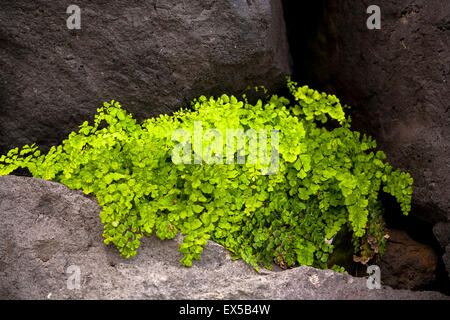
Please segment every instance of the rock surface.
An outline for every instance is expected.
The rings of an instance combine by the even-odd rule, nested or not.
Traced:
[[[445,265],[448,276],[450,277],[450,244],[448,245],[447,245],[445,253],[442,258]]]
[[[442,257],[442,260],[446,268],[447,273],[450,280],[450,222],[438,222],[433,228],[433,233],[435,237],[441,246],[444,251],[444,253]]]
[[[450,50],[450,1],[432,0],[408,0],[371,2],[367,0],[359,1],[338,0],[334,1],[320,0],[316,1],[303,11],[293,9],[294,3],[288,0],[284,0],[289,39],[294,60],[294,75],[301,81],[307,81],[311,85],[335,94],[340,97],[342,102],[352,106],[353,129],[372,135],[377,141],[379,148],[387,154],[388,160],[393,166],[410,172],[414,179],[412,216],[433,225],[439,222],[450,223],[450,193],[447,188],[450,183],[449,155],[450,151]],[[366,8],[376,3],[381,9],[381,30],[369,30],[366,23],[369,15]],[[298,32],[306,32],[306,39],[301,42],[296,41]],[[445,232],[438,235],[441,239],[448,239],[450,235],[448,227]],[[444,249],[446,244],[441,244]]]
[[[388,233],[390,237],[386,245],[386,251],[381,259],[380,266],[382,283],[396,288],[405,289],[420,289],[433,282],[438,260],[437,256],[431,247],[417,242],[411,239],[406,232],[397,230],[389,230]]]
[[[117,100],[140,120],[188,106],[190,100],[200,95],[239,94],[250,85],[262,85],[274,90],[285,85],[285,75],[290,73],[288,45],[286,40],[282,6],[280,0],[225,0],[221,1],[205,0],[181,1],[177,0],[81,1],[75,2],[81,10],[81,30],[68,30],[66,22],[70,15],[66,13],[71,1],[50,1],[4,0],[0,13],[0,102],[2,111],[0,115],[0,155],[14,147],[37,142],[45,152],[51,146],[57,144],[86,120],[93,121],[93,115],[104,101]]]
[[[414,0],[382,1],[378,4],[381,10],[381,30],[369,30],[366,25],[369,15],[366,11],[373,1],[321,0],[322,7],[313,7],[317,12],[315,30],[310,30],[309,42],[297,42],[300,47],[296,51],[308,51],[302,56],[306,62],[294,60],[295,72],[300,78],[306,74],[311,84],[336,94],[342,102],[352,106],[353,128],[375,137],[381,150],[385,151],[391,164],[411,173],[414,179],[413,210],[412,214],[434,224],[440,221],[450,221],[450,194],[448,190],[450,175],[449,157],[450,151],[450,76],[450,1],[432,0]],[[294,35],[290,43],[293,48],[298,33],[303,29],[291,30],[290,19],[286,17],[289,32]],[[303,14],[310,16],[316,13],[307,11]],[[301,13],[291,9],[293,16]]]
[[[450,222],[438,222],[433,228],[433,233],[435,237],[441,246],[441,247],[445,249],[450,243]]]
[[[438,292],[414,292],[406,290],[394,290],[389,287],[369,290],[366,286],[366,279],[305,267],[279,272],[264,270],[259,274],[241,260],[233,261],[227,251],[221,246],[212,242],[208,243],[201,260],[195,261],[191,268],[182,267],[178,262],[181,258],[177,243],[182,239],[163,241],[153,237],[144,240],[136,257],[128,260],[122,259],[115,248],[104,245],[102,239],[102,227],[98,217],[100,209],[95,199],[57,183],[25,177],[7,176],[0,178],[0,299],[434,299],[450,299]],[[78,266],[80,271],[80,288],[76,288],[74,279]]]

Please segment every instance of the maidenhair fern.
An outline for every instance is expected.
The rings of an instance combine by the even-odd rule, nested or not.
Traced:
[[[172,239],[180,232],[185,236],[179,248],[183,255],[182,264],[190,267],[193,259],[199,259],[208,239],[214,240],[255,267],[262,266],[270,268],[270,263],[275,260],[281,266],[290,267],[306,265],[327,269],[327,261],[334,248],[330,239],[345,226],[352,230],[356,259],[365,263],[377,252],[382,253],[386,236],[378,196],[381,189],[395,197],[406,215],[410,210],[412,178],[408,174],[392,168],[385,160],[385,153],[375,150],[375,140],[350,130],[350,121],[337,97],[300,86],[288,79],[288,86],[295,99],[294,104],[284,97],[272,96],[265,102],[259,100],[255,105],[224,95],[218,98],[199,97],[190,109],[182,109],[171,116],[162,115],[139,124],[116,102],[106,103],[98,111],[93,124],[85,122],[61,144],[42,156],[35,145],[12,149],[0,159],[0,175],[9,174],[19,167],[28,168],[33,176],[62,183],[73,189],[81,189],[96,196],[102,209],[100,217],[104,227],[104,243],[113,243],[124,257],[135,256],[142,237],[155,233],[160,239]],[[171,158],[173,149],[182,141],[172,139],[174,130],[183,129],[194,135],[195,124],[200,120],[205,130],[214,128],[224,133],[226,129],[278,130],[279,147],[270,150],[279,153],[278,172],[270,175],[261,175],[262,163],[233,163],[198,164],[174,163]],[[338,127],[330,131],[320,124],[335,120]],[[184,146],[194,147],[190,141],[185,141]],[[203,148],[209,143],[202,141]]]

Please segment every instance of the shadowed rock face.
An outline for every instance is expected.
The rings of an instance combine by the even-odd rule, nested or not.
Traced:
[[[312,13],[316,18],[307,41],[298,43],[304,47],[292,48],[293,53],[303,51],[303,56],[309,63],[294,60],[294,73],[313,85],[337,94],[343,103],[351,105],[354,128],[375,137],[381,150],[385,151],[391,164],[411,173],[414,179],[414,201],[413,214],[432,223],[448,220],[450,215],[450,194],[448,190],[450,171],[448,156],[450,152],[450,87],[449,83],[450,63],[450,1],[420,0],[383,1],[378,4],[381,10],[381,30],[369,30],[365,24],[370,15],[365,12],[372,3],[368,1],[329,1],[321,0]],[[295,45],[295,24],[287,17],[288,32],[294,35],[290,40],[291,47]],[[286,11],[288,15],[296,10]]]
[[[190,269],[180,265],[181,254],[178,250],[178,245],[182,240],[181,235],[174,240],[162,241],[154,237],[144,239],[136,257],[128,260],[119,257],[118,251],[113,247],[104,245],[102,238],[102,226],[98,216],[100,209],[95,199],[56,183],[27,177],[5,176],[0,178],[0,299],[238,299],[449,299],[437,292],[413,292],[405,290],[394,290],[389,287],[370,291],[366,286],[366,279],[305,267],[278,272],[264,270],[259,274],[241,260],[233,261],[229,253],[221,246],[210,241],[202,254],[202,260],[196,261]],[[80,289],[70,289],[73,284],[77,266],[80,273]]]
[[[444,255],[443,256],[443,261],[445,265],[447,273],[449,276],[450,278],[450,244],[446,246],[446,250]]]
[[[442,248],[444,248],[450,244],[450,223],[440,222],[433,227],[433,233],[435,237],[440,244]]]
[[[281,2],[277,0],[246,1],[242,0],[144,1],[77,1],[81,10],[81,30],[68,30],[66,20],[70,15],[65,12],[71,1],[45,1],[7,0],[2,2],[0,17],[0,141],[0,155],[11,148],[37,142],[45,152],[50,146],[58,143],[85,120],[93,120],[93,115],[104,101],[117,100],[140,120],[185,107],[190,100],[200,95],[239,94],[250,85],[262,85],[274,90],[285,85],[285,75],[290,73],[288,48]]]
[[[340,0],[335,1],[319,0],[310,5],[306,11],[294,11],[290,0],[284,1],[289,38],[294,60],[294,75],[301,81],[306,81],[314,86],[336,94],[342,102],[352,106],[353,128],[376,138],[379,148],[387,154],[388,160],[393,166],[409,172],[414,177],[412,216],[428,223],[423,225],[423,234],[429,231],[425,229],[439,222],[450,222],[450,194],[448,190],[450,174],[449,158],[450,150],[450,50],[450,2],[437,0],[409,0],[372,2]],[[381,30],[369,30],[366,25],[369,15],[365,12],[371,4],[377,4],[381,10]],[[449,224],[441,224],[435,231],[436,238],[444,249],[449,235]],[[295,34],[301,30],[307,30],[307,37],[304,42],[294,42]],[[303,16],[313,17],[306,22]]]

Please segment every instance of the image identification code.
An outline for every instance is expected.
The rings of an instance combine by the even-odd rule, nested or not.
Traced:
[[[199,306],[194,306],[187,304],[184,306],[180,307],[179,314],[182,315],[202,315],[208,318],[215,314],[221,313],[224,315],[268,315],[270,311],[270,305],[260,305],[238,304],[234,305],[230,304],[224,304],[222,308],[215,307]]]

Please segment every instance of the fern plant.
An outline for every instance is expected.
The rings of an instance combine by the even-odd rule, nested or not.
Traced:
[[[155,233],[160,239],[172,239],[180,232],[185,236],[179,248],[183,256],[181,263],[189,267],[194,259],[199,259],[209,238],[223,245],[237,258],[242,258],[257,269],[261,266],[270,268],[273,261],[285,268],[303,265],[326,268],[328,259],[334,248],[330,239],[345,226],[351,229],[356,261],[366,262],[377,253],[383,253],[386,236],[378,196],[381,189],[395,197],[405,215],[410,209],[412,190],[412,179],[409,174],[394,169],[385,161],[386,157],[382,151],[375,151],[376,141],[350,129],[350,118],[345,115],[344,108],[336,96],[318,92],[289,80],[287,84],[296,102],[274,95],[253,105],[244,98],[240,101],[233,96],[222,95],[218,98],[201,97],[193,102],[191,108],[149,119],[140,124],[116,102],[106,103],[98,109],[93,123],[83,122],[78,132],[72,132],[61,145],[52,147],[47,154],[41,154],[36,145],[13,149],[0,158],[0,175],[9,174],[19,167],[28,168],[34,177],[60,182],[73,189],[81,189],[87,194],[94,193],[102,209],[99,217],[104,225],[104,243],[115,245],[123,257],[135,257],[142,237]],[[255,129],[278,130],[280,144],[270,152],[278,152],[280,158],[277,174],[261,175],[264,166],[260,163],[227,164],[223,163],[195,165],[195,154],[189,155],[192,164],[172,162],[172,150],[181,143],[192,147],[192,142],[173,139],[172,133],[179,128],[193,134],[196,121],[201,121],[205,129],[213,128],[223,132],[227,129]],[[337,128],[330,130],[321,125],[331,120],[338,124]],[[202,141],[203,151],[208,141]],[[333,269],[343,271],[337,265]],[[236,158],[241,150],[236,150]]]

